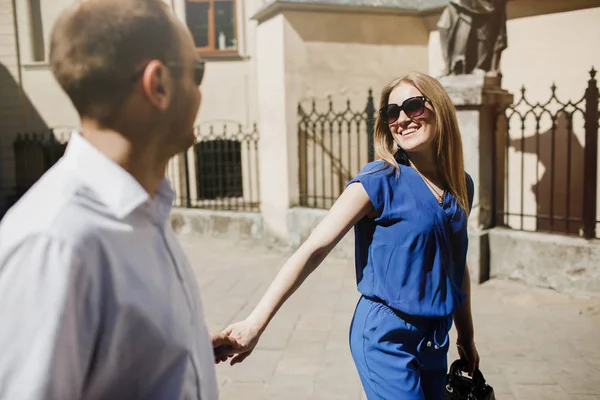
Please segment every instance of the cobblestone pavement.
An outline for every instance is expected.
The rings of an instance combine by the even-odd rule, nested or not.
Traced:
[[[526,287],[516,282],[491,281],[473,288],[473,307],[477,346],[481,356],[481,370],[494,389],[498,400],[600,400],[600,299],[577,298],[548,290]],[[285,399],[361,400],[365,398],[349,351],[348,332],[355,304],[358,299],[352,261],[329,257],[283,307],[265,332],[255,352],[241,364],[232,367],[221,363],[217,368],[222,400]],[[185,237],[182,242],[198,277],[204,303],[209,329],[221,330],[231,323],[247,316],[290,253],[285,250],[254,242],[239,242],[223,239]],[[453,346],[449,355],[449,362],[457,357]],[[454,344],[455,333],[453,328],[451,339]]]

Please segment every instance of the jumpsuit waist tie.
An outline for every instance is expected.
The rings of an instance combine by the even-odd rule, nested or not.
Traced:
[[[389,306],[380,298],[368,296],[362,296],[369,300],[381,304],[389,309],[400,318],[424,332],[423,336],[420,340],[416,348],[418,353],[428,350],[437,350],[445,347],[449,341],[449,331],[451,327],[452,320],[452,316],[436,317],[424,317],[406,314]]]
[[[451,321],[451,317],[441,317],[438,321],[433,323],[433,325],[428,329],[423,337],[420,341],[417,347],[417,350],[419,353],[428,349],[438,350],[438,349],[443,348],[448,344],[449,340],[449,332]],[[443,339],[439,340],[440,336]]]

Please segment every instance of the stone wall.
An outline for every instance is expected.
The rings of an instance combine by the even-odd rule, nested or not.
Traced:
[[[489,231],[490,251],[490,277],[519,280],[529,285],[551,288],[561,292],[600,294],[600,240],[586,240],[581,238],[533,232],[525,232],[499,228],[495,228]]]
[[[174,208],[170,216],[170,223],[176,233],[180,235],[188,235],[199,236],[203,235],[228,237],[234,240],[241,239],[258,239],[263,237],[263,229],[262,218],[259,213],[252,213],[204,210],[178,208]]]

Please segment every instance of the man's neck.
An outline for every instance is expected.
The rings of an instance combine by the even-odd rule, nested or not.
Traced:
[[[151,197],[154,197],[162,180],[164,179],[169,158],[163,155],[163,147],[151,142],[147,142],[143,144],[136,143],[124,135],[115,130],[100,128],[92,122],[82,121],[82,128],[81,135],[93,146],[107,157],[120,166],[137,180],[144,189],[149,193]]]

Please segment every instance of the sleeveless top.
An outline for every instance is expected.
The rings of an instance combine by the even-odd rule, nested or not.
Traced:
[[[400,164],[400,173],[380,160],[367,164],[349,184],[360,182],[366,191],[377,213],[377,217],[373,219],[365,217],[355,224],[355,264],[358,289],[362,295],[380,300],[392,308],[409,315],[428,317],[442,317],[452,315],[464,301],[465,295],[461,289],[463,281],[468,243],[467,230],[467,216],[451,193],[446,191],[442,206],[419,174],[411,166]],[[473,200],[473,180],[466,173],[469,205],[470,210]]]

